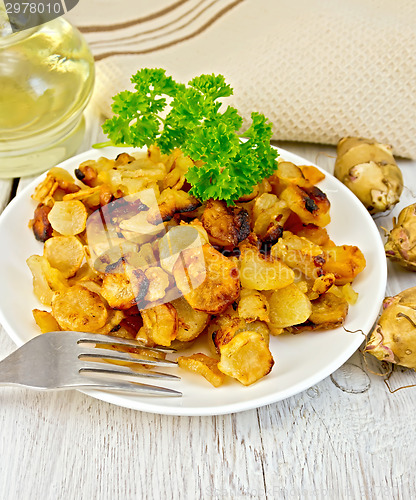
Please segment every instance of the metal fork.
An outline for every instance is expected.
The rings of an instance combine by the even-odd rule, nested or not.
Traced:
[[[0,362],[0,385],[8,385],[39,389],[97,389],[164,396],[183,396],[180,392],[167,388],[139,383],[127,380],[133,378],[146,378],[170,380],[177,380],[181,378],[171,374],[147,371],[146,366],[165,367],[173,367],[178,366],[176,362],[163,359],[149,358],[138,359],[133,357],[128,353],[114,350],[114,346],[144,349],[150,353],[163,353],[174,352],[173,348],[152,348],[144,346],[137,341],[97,334],[70,331],[46,333],[33,338]],[[145,366],[141,372],[133,371],[126,366],[120,366],[109,368],[105,365],[96,361],[106,360],[132,363],[137,366]]]

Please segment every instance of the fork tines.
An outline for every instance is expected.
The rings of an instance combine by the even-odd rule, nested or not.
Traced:
[[[78,373],[90,376],[108,376],[120,378],[142,378],[172,380],[181,380],[177,375],[152,371],[148,370],[147,367],[164,367],[168,368],[177,367],[177,362],[164,359],[157,358],[157,353],[171,353],[176,352],[175,349],[164,347],[153,347],[145,346],[138,341],[98,334],[84,333],[80,333],[80,337],[77,341],[78,347],[78,359],[83,362]],[[132,382],[133,386],[139,385],[141,389],[151,394],[182,396],[180,392],[171,389],[140,384]],[[131,354],[140,355],[140,353],[134,353],[117,351],[117,347],[132,348],[142,351],[148,352],[150,356],[154,353],[155,357],[141,357],[143,358],[132,357]],[[129,366],[121,365],[110,368],[102,368],[102,363],[99,367],[97,361],[114,361],[123,363],[127,363],[135,368],[134,372]]]

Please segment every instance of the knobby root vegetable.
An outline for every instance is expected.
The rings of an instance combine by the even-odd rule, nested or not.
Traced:
[[[393,297],[387,297],[383,303],[383,311],[374,329],[366,346],[365,351],[373,355],[380,360],[398,364],[409,368],[416,369],[416,287],[412,287],[401,292]]]
[[[416,271],[416,204],[412,204],[404,208],[400,213],[397,220],[393,219],[393,228],[389,234],[388,239],[385,245],[385,252],[387,257],[394,261],[411,270]]]
[[[337,157],[334,171],[334,175],[350,189],[360,200],[368,210],[372,214],[388,210],[398,203],[403,187],[403,179],[402,174],[394,159],[391,146],[367,139],[351,137],[345,137],[340,140],[337,147]]]

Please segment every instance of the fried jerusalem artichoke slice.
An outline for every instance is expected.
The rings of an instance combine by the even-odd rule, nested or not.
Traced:
[[[263,338],[268,346],[270,333],[267,323],[257,320],[253,322],[249,322],[238,314],[238,310],[234,310],[234,307],[230,306],[227,310],[213,318],[209,325],[208,330],[209,343],[211,347],[213,346],[215,353],[219,354],[220,350],[220,346],[227,343],[238,334],[244,331],[251,331],[259,333]]]
[[[308,319],[304,323],[285,328],[285,332],[295,333],[299,333],[305,330],[322,330],[333,329],[343,325],[344,322],[348,313],[348,301],[342,296],[338,296],[330,292],[326,292],[316,299],[311,301],[312,309]]]
[[[107,266],[107,271],[103,278],[101,293],[110,306],[115,309],[125,310],[136,305],[140,305],[143,301],[149,290],[149,280],[145,274],[141,269],[129,269],[121,258],[115,267]]]
[[[185,191],[165,188],[158,199],[158,207],[151,207],[147,216],[147,221],[151,224],[156,225],[171,220],[176,213],[190,212],[198,208],[201,204],[197,199]]]
[[[274,360],[267,344],[263,337],[260,333],[253,331],[243,331],[236,334],[232,339],[225,343],[219,344],[220,356],[220,360],[218,364],[218,368],[221,372],[234,378],[244,385],[249,386],[266,375],[270,372],[274,364]]]
[[[402,174],[394,159],[391,146],[367,139],[352,137],[345,137],[340,140],[337,147],[337,157],[334,169],[334,175],[350,189],[362,202],[371,214],[386,211],[393,207],[399,201],[403,186],[403,179]]]
[[[66,289],[68,285],[67,281],[59,270],[52,267],[49,262],[44,256],[33,255],[28,258],[26,262],[33,276],[33,292],[42,304],[50,306],[55,292]]]
[[[45,242],[43,254],[49,262],[51,266],[59,270],[65,278],[69,278],[75,275],[80,268],[84,258],[84,248],[80,240],[74,236],[54,236]]]
[[[292,212],[287,206],[285,202],[279,199],[275,194],[268,193],[264,193],[256,198],[253,208],[253,219],[254,223],[253,228],[253,232],[260,238],[262,242],[270,245],[278,240],[282,234],[284,224]]]
[[[152,266],[147,268],[144,272],[146,278],[148,282],[148,288],[147,292],[145,296],[145,300],[150,303],[159,301],[163,299],[166,294],[166,290],[169,286],[170,283],[168,274],[160,267],[156,266]]]
[[[241,253],[240,258],[240,276],[241,284],[244,288],[256,290],[270,290],[282,288],[288,285],[294,281],[294,272],[284,263],[273,256],[265,256],[261,254],[254,242],[248,241],[244,241],[240,246]]]
[[[325,274],[332,273],[335,277],[335,285],[344,285],[352,282],[359,273],[363,271],[366,265],[366,261],[364,255],[358,247],[350,245],[343,245],[341,246],[332,246],[324,249],[324,261],[322,268]]]
[[[34,212],[34,218],[30,221],[30,225],[36,239],[41,242],[44,242],[51,238],[53,233],[53,229],[48,217],[49,212],[51,211],[51,207],[40,203],[37,207]]]
[[[238,298],[240,291],[240,284],[238,268],[236,264],[231,260],[224,256],[209,244],[206,244],[198,248],[189,248],[183,251],[180,258],[176,261],[173,270],[174,277],[177,286],[182,293],[189,304],[196,310],[212,314],[219,314]]]
[[[383,305],[383,311],[374,329],[366,346],[365,351],[371,354],[381,361],[386,361],[410,368],[416,370],[416,287],[412,287],[401,292],[395,296],[385,298]]]
[[[47,311],[37,309],[33,309],[32,312],[35,321],[42,333],[46,333],[56,331],[60,331],[61,329],[58,323],[51,313]]]
[[[312,305],[305,293],[303,293],[297,285],[293,283],[284,288],[274,291],[269,300],[270,314],[270,329],[272,334],[276,334],[283,333],[283,329],[295,325],[305,322],[309,317],[312,311]]]
[[[208,324],[210,316],[207,313],[193,309],[183,296],[174,300],[171,303],[177,311],[179,324],[176,339],[182,342],[188,342],[193,340],[198,337]]]
[[[266,297],[262,293],[257,290],[248,289],[242,288],[238,305],[238,315],[248,323],[258,320],[263,321],[269,321],[269,304]]]
[[[169,303],[155,306],[155,307],[146,309],[141,313],[143,321],[143,327],[149,339],[153,341],[157,345],[166,346],[170,346],[172,341],[176,338],[178,331],[178,316],[175,307]]]
[[[322,267],[325,261],[323,249],[306,238],[295,235],[288,231],[284,231],[283,235],[271,249],[271,256],[279,259],[292,269],[301,271],[308,279],[315,279],[324,274]]]
[[[236,211],[226,205],[224,201],[210,199],[207,203],[201,218],[201,222],[208,235],[211,244],[226,247],[235,247],[250,234],[250,222],[248,213],[244,208]]]
[[[99,295],[79,285],[76,285],[57,292],[56,292],[52,300],[52,313],[62,330],[68,330],[90,332],[95,332],[106,324],[108,313],[104,303]]]
[[[177,360],[179,367],[201,375],[216,388],[223,384],[225,376],[218,368],[218,360],[210,357],[202,353],[196,353],[189,356],[180,356]]]
[[[294,184],[290,184],[281,192],[280,199],[286,202],[288,207],[295,213],[298,215],[303,224],[313,224],[320,227],[326,226],[330,221],[330,216],[329,211],[330,207],[330,203],[326,195],[318,187],[314,186],[311,188],[302,188]]]

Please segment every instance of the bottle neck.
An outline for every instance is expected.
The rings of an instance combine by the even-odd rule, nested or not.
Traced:
[[[23,17],[14,19],[14,23],[13,28],[5,9],[3,4],[0,3],[0,48],[3,48],[12,45],[25,39],[30,37],[32,34],[40,29],[42,23],[41,22],[37,25],[33,27],[33,25],[25,29],[18,30],[19,26],[24,27],[27,22]],[[39,17],[39,22],[41,20]]]

